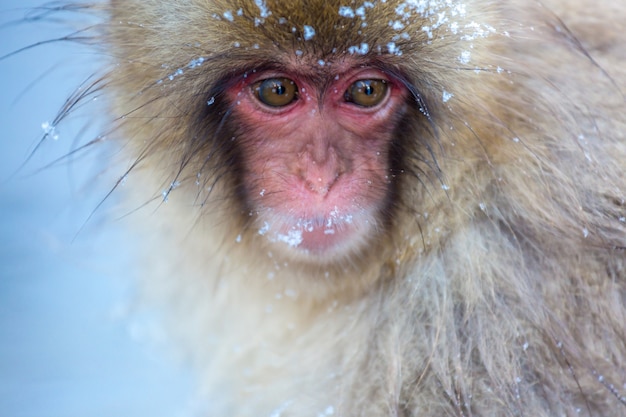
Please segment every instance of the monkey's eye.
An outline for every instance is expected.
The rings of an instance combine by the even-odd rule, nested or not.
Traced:
[[[253,90],[256,97],[263,103],[272,107],[283,107],[293,102],[298,97],[298,90],[296,84],[291,80],[287,78],[270,78],[258,82],[253,85]]]
[[[345,101],[364,107],[372,107],[377,105],[383,101],[386,97],[388,92],[388,84],[386,80],[366,79],[360,80],[353,83],[344,94]]]

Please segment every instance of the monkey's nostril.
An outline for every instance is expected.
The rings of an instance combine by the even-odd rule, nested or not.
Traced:
[[[305,184],[307,189],[316,194],[323,196],[327,195],[336,180],[336,178],[329,182],[320,177],[319,176],[316,180],[312,180],[304,178]]]

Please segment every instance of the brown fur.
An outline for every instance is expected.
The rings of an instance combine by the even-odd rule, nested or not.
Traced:
[[[451,20],[429,33],[421,28],[438,22],[414,12],[404,31],[391,28],[399,1],[376,1],[366,12],[366,26],[337,14],[341,5],[359,6],[360,2],[325,0],[267,0],[267,18],[251,0],[112,0],[97,11],[111,14],[102,33],[115,64],[104,79],[113,99],[113,125],[132,163],[126,181],[138,206],[163,189],[168,199],[154,212],[141,210],[132,218],[145,218],[147,265],[144,285],[146,297],[169,310],[173,337],[181,339],[200,376],[210,415],[221,416],[579,416],[626,416],[626,107],[623,93],[626,86],[626,7],[617,1],[553,0],[548,2],[467,0],[442,9]],[[227,134],[233,122],[222,94],[226,85],[242,72],[273,60],[296,60],[313,69],[319,59],[383,60],[405,77],[416,94],[395,145],[398,196],[386,217],[387,225],[363,253],[329,264],[311,265],[275,251],[251,225],[248,210],[242,203],[237,151]],[[391,54],[387,43],[405,31],[411,38],[394,40],[403,55]],[[368,55],[349,54],[348,47],[368,43]],[[317,30],[312,40],[302,40],[304,24]],[[452,6],[464,2],[466,15],[454,17]],[[206,60],[199,66],[187,65],[201,56]]]

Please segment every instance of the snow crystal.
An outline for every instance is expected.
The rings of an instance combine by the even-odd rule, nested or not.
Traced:
[[[343,17],[349,18],[353,18],[355,17],[355,13],[351,7],[345,6],[340,6],[339,11],[339,15]]]
[[[402,51],[400,49],[395,43],[396,42],[390,42],[387,44],[387,48],[389,52],[389,53],[394,54],[399,56],[402,55]]]
[[[454,95],[453,94],[448,92],[444,90],[442,98],[444,103],[448,102]]]
[[[462,21],[467,15],[466,5],[460,1],[446,0],[407,0],[400,3],[395,9],[396,19],[392,18],[388,23],[394,30],[401,31],[407,27],[414,24],[417,17],[426,21],[426,23],[421,29],[428,37],[428,43],[436,36],[436,30],[440,28],[455,35],[462,35],[461,39],[467,41],[471,41],[478,38],[486,37],[496,32],[495,28],[489,25],[473,21],[465,25]],[[403,32],[402,36],[407,40],[408,34]]]
[[[315,30],[313,27],[308,25],[304,25],[304,40],[308,40],[307,41],[311,39],[315,36]]]
[[[401,30],[405,28],[405,25],[399,20],[394,20],[396,21],[391,21],[389,22],[389,26],[393,28],[393,29],[397,31]]]
[[[365,12],[366,6],[364,5],[355,10],[355,14],[358,16],[359,16],[364,20],[366,16],[365,17]]]
[[[59,139],[59,135],[56,131],[56,126],[53,124],[49,122],[45,122],[41,124],[41,128],[43,129],[45,137],[47,137],[51,138],[55,141]]]
[[[270,229],[269,223],[265,222],[264,223],[260,230],[257,232],[261,235],[265,235]]]
[[[260,10],[260,14],[261,18],[265,18],[269,17],[271,13],[267,7],[264,0],[255,0],[255,4]]]
[[[434,35],[433,36],[433,32],[430,26],[423,26],[422,28],[422,32],[426,33],[428,38],[429,39],[433,39]]]
[[[232,11],[228,10],[223,13],[223,17],[229,21],[234,21],[234,17]]]
[[[282,242],[287,243],[291,247],[297,247],[302,243],[303,239],[302,234],[302,230],[291,230],[286,234],[276,234],[276,240]]]
[[[463,17],[466,13],[466,8],[465,4],[448,0],[434,0],[430,1],[420,0],[408,0],[396,6],[395,13],[403,19],[410,19],[414,13],[422,17],[432,18],[433,21],[437,21],[442,23],[448,20],[445,13],[449,13],[453,17]]]
[[[171,81],[172,81],[177,77],[183,75],[184,72],[182,68],[179,68],[174,72],[168,75],[167,78],[168,79]],[[164,80],[159,80],[158,79],[157,84],[161,84],[163,81]]]
[[[369,45],[367,43],[363,43],[359,46],[350,46],[347,51],[351,54],[355,54],[364,55],[368,53],[369,49]]]
[[[463,40],[468,41],[472,41],[478,38],[484,38],[488,36],[492,33],[496,32],[495,28],[491,26],[477,23],[478,22],[471,22],[465,26],[465,35],[460,38]]]
[[[196,59],[191,60],[188,64],[186,68],[193,69],[200,66],[205,62],[205,58],[204,57],[200,57]]]
[[[469,64],[469,63],[471,59],[471,52],[467,51],[463,51],[459,57],[459,61],[463,64]]]

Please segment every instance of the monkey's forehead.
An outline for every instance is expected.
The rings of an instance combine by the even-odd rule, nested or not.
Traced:
[[[268,53],[281,58],[283,54],[319,60],[332,60],[339,56],[366,56],[374,54],[396,56],[414,52],[416,48],[427,46],[438,40],[449,39],[448,44],[455,39],[470,39],[488,35],[492,27],[486,22],[480,22],[463,1],[445,0],[376,0],[366,1],[326,0],[189,0],[182,2],[148,0],[154,4],[153,14],[134,16],[133,22],[144,30],[143,34],[136,32],[123,40],[134,39],[144,47],[163,48],[163,42],[179,42],[167,50],[193,45],[209,56],[228,54],[229,56],[246,55],[246,61],[256,54],[267,57]],[[114,7],[112,11],[114,22],[128,21],[128,17],[116,16]],[[139,5],[140,0],[125,0]],[[189,31],[181,31],[181,27],[188,27]]]
[[[403,1],[361,1],[329,0],[300,1],[278,0],[272,1],[256,0],[252,1],[224,1],[213,3],[210,17],[223,36],[232,37],[232,44],[241,47],[251,47],[268,48],[272,45],[302,53],[323,57],[340,54],[365,55],[369,53],[385,53],[400,54],[402,46],[427,43],[441,30],[452,30],[464,25],[463,20],[468,13],[463,3],[448,0],[430,1],[419,0]]]

